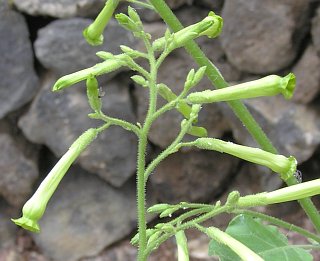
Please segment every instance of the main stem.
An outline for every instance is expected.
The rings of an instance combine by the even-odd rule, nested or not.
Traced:
[[[149,95],[149,105],[147,115],[143,127],[139,136],[138,153],[137,178],[137,196],[138,218],[139,247],[138,252],[138,261],[144,261],[148,258],[144,253],[147,247],[146,232],[147,227],[146,224],[146,188],[145,175],[146,163],[145,158],[147,146],[147,136],[151,127],[153,120],[153,116],[156,110],[157,98],[157,91],[156,87],[157,71],[156,62],[152,48],[148,40],[145,40],[145,44],[148,51],[148,54],[150,66]]]
[[[262,149],[275,154],[278,154],[276,149],[258,124],[242,102],[240,101],[230,101],[228,104],[236,115],[247,129],[256,142],[260,145]],[[197,63],[200,66],[207,66],[206,74],[212,84],[218,88],[218,89],[227,87],[228,83],[224,79],[216,67],[210,61],[194,41],[191,41],[185,45],[185,48]],[[164,0],[148,0],[153,5],[155,9],[170,28],[175,32],[183,29],[183,26],[165,2]],[[298,201],[312,222],[317,231],[320,233],[320,216],[318,211],[309,197]],[[296,184],[298,183],[293,177],[286,182],[288,186]]]

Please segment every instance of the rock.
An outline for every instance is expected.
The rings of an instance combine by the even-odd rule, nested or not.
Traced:
[[[224,19],[224,26],[221,38],[223,47],[230,62],[235,65],[238,69],[247,72],[260,74],[271,73],[282,69],[290,65],[296,57],[298,49],[306,30],[305,26],[307,21],[309,2],[304,0],[292,1],[283,0],[279,1],[271,0],[272,1],[246,0],[236,1],[226,0],[223,8],[222,15]]]
[[[84,86],[73,87],[59,93],[53,93],[49,91],[56,79],[51,76],[44,80],[44,86],[35,99],[28,113],[20,119],[19,124],[26,136],[33,142],[46,145],[59,157],[64,154],[75,139],[84,131],[89,128],[102,124],[88,118],[87,114],[91,112],[89,108]],[[134,174],[136,165],[136,138],[133,134],[126,131],[119,127],[112,126],[97,138],[80,157],[79,164],[89,171],[97,174],[101,177],[115,186],[120,186],[130,177]],[[103,110],[107,115],[127,120],[131,122],[136,122],[135,117],[131,110],[131,103],[129,95],[128,82],[121,74],[118,79],[107,83],[106,94],[103,98]]]
[[[106,28],[104,35],[104,45],[94,47],[89,45],[84,38],[82,34],[83,29],[93,21],[89,19],[77,18],[71,18],[73,19],[56,20],[45,27],[39,30],[37,39],[35,42],[35,52],[37,57],[44,67],[53,71],[60,75],[64,75],[70,73],[92,66],[99,62],[103,61],[94,54],[99,51],[104,50],[116,54],[120,53],[119,45],[127,45],[132,46],[135,41],[131,33],[121,28],[115,20],[111,20]]]
[[[246,100],[245,103],[252,114],[257,121],[278,150],[279,150],[279,153],[287,156],[292,155],[296,157],[299,164],[310,158],[316,149],[320,142],[320,133],[319,112],[314,108],[296,104],[295,103],[285,100],[281,95],[273,97],[261,98]],[[227,118],[232,126],[234,136],[239,143],[246,145],[257,147],[257,145],[240,123],[231,112]]]
[[[180,152],[173,154],[159,164],[155,171],[155,173],[150,176],[150,180],[155,197],[161,202],[172,203],[178,203],[182,201],[197,202],[207,202],[219,194],[224,189],[223,184],[228,181],[235,170],[238,162],[237,158],[211,151],[191,151],[189,152]]]
[[[137,255],[137,248],[131,245],[129,241],[127,240],[108,248],[109,249],[103,251],[102,253],[95,257],[91,257],[82,259],[79,261],[125,261],[123,260],[130,261],[136,261]]]
[[[316,50],[317,50],[319,56],[320,54],[320,6],[317,10],[316,14],[312,21],[312,25],[311,30],[312,40]]]
[[[27,25],[22,15],[12,10],[3,1],[0,5],[0,14],[1,18],[0,31],[0,36],[2,40],[0,42],[0,49],[2,50],[0,64],[0,119],[4,117],[9,112],[16,110],[31,100],[35,94],[38,87],[38,80],[33,67],[33,55]]]
[[[59,18],[63,18],[77,16],[88,16],[97,14],[103,6],[105,2],[104,0],[96,0],[92,1],[88,0],[75,0],[77,1],[71,0],[64,1],[44,0],[28,0],[24,1],[14,0],[13,1],[16,7],[21,11],[33,16],[50,16]]]
[[[27,148],[17,141],[13,139],[11,135],[7,133],[0,132],[0,144],[1,148],[0,157],[0,195],[4,197],[9,203],[15,206],[21,206],[25,201],[32,191],[32,187],[34,183],[38,176],[38,172],[37,161],[35,155],[27,155]],[[34,146],[30,146],[34,149]]]
[[[193,62],[191,58],[179,50],[177,51],[166,59],[160,69],[158,76],[158,82],[163,82],[166,84],[177,94],[182,91],[182,88],[188,73],[191,68],[198,68]],[[180,130],[180,126],[183,116],[175,110],[164,113],[159,119],[157,119],[154,123],[149,134],[150,140],[155,144],[163,148],[167,147],[174,139]],[[203,107],[199,115],[199,121],[198,126],[203,126],[207,128],[209,136],[220,137],[229,129],[229,127],[221,112],[216,104],[211,104]],[[148,91],[140,86],[137,86],[135,93],[138,103],[138,118],[141,123],[143,120],[146,115],[148,104]],[[213,88],[207,79],[203,79],[198,86],[191,90],[196,91]],[[159,105],[163,105],[165,101],[161,98],[159,98]],[[220,68],[228,68],[226,71],[230,69],[228,66]]]
[[[13,245],[16,237],[16,233],[17,229],[16,225],[10,220],[12,213],[12,211],[8,205],[4,200],[0,198],[0,260],[5,260],[7,259],[2,259],[2,253],[4,256],[4,252],[2,252],[2,250],[8,248]]]
[[[207,9],[212,10],[216,12],[216,11],[220,11],[223,5],[224,1],[224,0],[198,0],[193,3],[196,5],[200,5],[198,6],[209,8]]]
[[[317,53],[313,45],[310,45],[305,51],[303,55],[293,69],[293,72],[296,76],[297,83],[296,84],[296,89],[293,98],[294,101],[302,103],[308,103],[314,99],[320,90],[320,58]]]
[[[0,253],[0,260],[5,261],[24,261],[25,259],[16,249],[12,248],[6,248],[8,249],[1,250]]]
[[[79,258],[98,254],[101,250],[129,234],[136,227],[135,189],[131,182],[122,187],[121,190],[117,190],[106,184],[96,177],[78,168],[71,168],[59,186],[48,205],[47,209],[43,217],[40,221],[41,234],[31,234],[41,252],[45,255],[56,261],[65,261],[78,260]]]

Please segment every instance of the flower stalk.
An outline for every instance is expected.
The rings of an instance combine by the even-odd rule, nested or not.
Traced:
[[[42,182],[36,191],[30,199],[24,205],[22,210],[23,216],[17,219],[11,219],[15,224],[20,226],[30,231],[35,232],[40,232],[38,221],[43,216],[48,202],[62,179],[72,164],[78,157],[82,151],[84,151],[89,144],[95,139],[98,133],[98,129],[91,128],[86,131],[81,135],[78,138],[71,146],[68,151],[64,154],[47,176]]]
[[[270,75],[257,80],[251,81],[244,83],[216,90],[207,90],[200,92],[196,92],[191,94],[187,97],[187,101],[191,103],[201,103],[199,104],[208,103],[226,101],[245,99],[268,96],[273,96],[281,93],[286,99],[290,99],[293,95],[295,87],[295,78],[294,74],[290,73],[286,76],[282,77],[275,75]]]

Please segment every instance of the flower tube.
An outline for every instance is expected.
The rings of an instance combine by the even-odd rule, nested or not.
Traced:
[[[265,96],[273,96],[281,93],[286,99],[290,99],[293,95],[295,87],[295,74],[289,73],[286,77],[282,77],[275,75],[270,75],[257,80],[251,81],[244,83],[216,90],[207,90],[200,92],[191,93],[187,98],[187,101],[191,103],[201,103],[199,104],[235,100],[253,98]]]
[[[78,157],[83,150],[96,138],[98,131],[97,129],[93,128],[89,129],[80,136],[78,138],[71,146],[68,150],[57,163],[42,182],[36,191],[33,195],[25,204],[22,209],[23,217],[16,219],[11,219],[14,223],[30,231],[35,232],[40,232],[38,221],[43,215],[45,211],[48,202],[51,197],[65,174],[72,164]]]
[[[213,150],[232,155],[250,162],[265,166],[269,168],[275,172],[280,174],[283,180],[286,180],[291,177],[296,170],[297,165],[297,161],[293,156],[287,157],[280,155],[275,154],[256,148],[235,144],[231,142],[226,142],[218,139],[210,138],[197,138],[193,144],[200,149]]]

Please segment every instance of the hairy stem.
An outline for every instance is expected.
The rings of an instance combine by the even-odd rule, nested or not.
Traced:
[[[148,51],[149,63],[150,63],[149,96],[149,105],[147,114],[141,133],[139,137],[138,154],[137,177],[137,188],[138,222],[139,241],[138,258],[139,261],[145,261],[146,257],[144,253],[147,246],[146,233],[147,226],[146,223],[146,185],[144,177],[145,177],[145,167],[146,165],[145,158],[147,146],[147,136],[149,132],[151,125],[153,121],[153,117],[152,117],[156,110],[157,98],[157,89],[156,85],[157,77],[157,73],[156,62],[153,50],[147,38],[145,38],[144,42]]]

